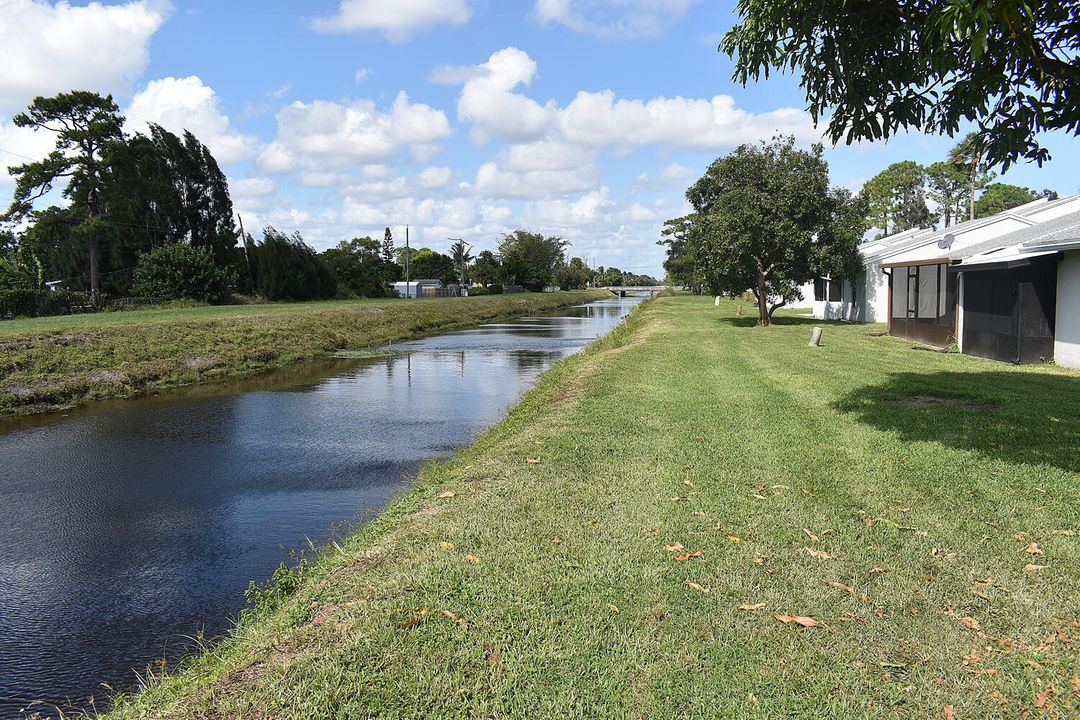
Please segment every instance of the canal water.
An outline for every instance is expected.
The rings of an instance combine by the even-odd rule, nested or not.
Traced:
[[[210,638],[227,630],[243,604],[248,581],[266,581],[281,562],[366,520],[405,490],[424,460],[450,455],[500,419],[541,372],[614,327],[642,298],[623,298],[592,303],[544,315],[487,324],[393,346],[407,354],[381,359],[318,362],[233,384],[167,393],[152,398],[96,404],[77,411],[0,423],[0,641],[0,718],[19,717],[22,710],[58,714],[50,708],[86,707],[91,695],[101,704],[111,688],[128,688],[147,665],[162,657],[178,657],[200,631]]]

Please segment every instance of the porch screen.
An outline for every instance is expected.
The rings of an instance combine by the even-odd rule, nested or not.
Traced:
[[[954,283],[948,274],[948,266],[944,264],[928,264],[894,268],[892,282],[892,303],[891,314],[894,319],[916,320],[923,323],[952,326],[953,321],[955,298]]]

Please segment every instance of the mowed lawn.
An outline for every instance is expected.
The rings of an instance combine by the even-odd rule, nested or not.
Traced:
[[[501,425],[452,460],[424,470],[415,489],[345,544],[330,548],[287,599],[247,618],[229,641],[116,707],[116,718],[956,718],[1078,717],[1080,709],[1080,375],[1052,367],[1013,367],[953,354],[914,351],[906,341],[868,335],[875,327],[827,324],[822,348],[807,348],[812,322],[790,316],[768,330],[708,299],[678,295],[650,302],[599,344],[553,369]]]

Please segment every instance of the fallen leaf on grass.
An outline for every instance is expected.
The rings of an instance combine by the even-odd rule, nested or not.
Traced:
[[[764,496],[759,494],[755,494],[753,497],[756,499],[761,500],[765,500],[768,499]]]
[[[620,611],[618,607],[612,604],[608,603],[607,606],[611,611],[617,614],[621,612]]]
[[[1075,693],[1080,693],[1080,677],[1074,677],[1069,680],[1070,686]]]
[[[536,457],[527,457],[527,460],[526,460],[528,464],[540,464],[541,462],[540,458]]]
[[[785,485],[781,484],[775,484],[771,486],[771,489],[789,489],[789,487]]]
[[[703,553],[699,550],[697,551],[689,552],[675,556],[676,561],[685,561],[692,558],[703,558]]]
[[[454,543],[447,541],[440,541],[438,545],[441,550],[448,550],[454,548]]]
[[[810,617],[804,616],[778,615],[773,616],[781,622],[786,624],[790,624],[794,623],[806,628],[813,628],[821,626],[816,620]]]
[[[1030,572],[1039,571],[1048,567],[1048,566],[1044,565],[1032,564],[1034,563],[1029,563],[1024,566],[1024,570]]]
[[[858,615],[850,613],[846,613],[842,615],[841,614],[840,619],[845,620],[849,620],[858,622],[862,623],[866,620],[865,616]]]
[[[401,629],[407,629],[415,626],[422,622],[423,618],[418,615],[414,615],[405,620],[396,623],[396,626]]]
[[[1048,693],[1044,691],[1037,694],[1035,704],[1034,704],[1036,708],[1042,708],[1046,706],[1048,699]]]
[[[961,623],[964,627],[977,632],[981,632],[982,630],[981,625],[978,620],[969,616],[961,618]]]
[[[813,542],[818,542],[819,537],[808,529],[804,528],[803,531]]]
[[[973,583],[977,585],[986,586],[991,585],[994,579],[990,576],[981,579],[977,578],[973,579]]]
[[[973,651],[973,652],[963,658],[962,665],[969,665],[978,664],[982,662],[982,657],[978,653]]]
[[[475,555],[470,554],[466,555],[467,562],[468,561],[474,564],[479,564],[481,559]]]
[[[737,535],[731,534],[727,534],[727,538],[730,542],[735,543],[741,542],[741,538]]]
[[[453,491],[446,491],[441,493],[436,497],[439,499],[447,499],[455,497],[457,493]]]
[[[757,565],[764,565],[767,561],[769,557],[763,556],[759,556],[754,558],[754,563]]]
[[[698,510],[698,511],[691,512],[693,516],[702,517],[706,517],[706,513],[702,511]]]
[[[737,606],[736,610],[745,611],[754,611],[763,609],[766,607],[766,603],[756,603],[754,604],[744,604]]]
[[[709,589],[697,583],[690,581],[686,581],[686,585],[692,589],[694,589],[707,595],[710,591]]]
[[[827,552],[818,550],[808,547],[804,547],[804,550],[811,556],[818,559],[831,559],[835,556]]]
[[[1024,548],[1024,551],[1029,554],[1036,555],[1042,555],[1043,551],[1038,547],[1037,543],[1033,542]]]
[[[1023,542],[1026,538],[1026,537],[1025,533],[1021,532],[1014,535],[1014,539],[1018,542]]]
[[[841,590],[850,594],[854,594],[854,588],[852,587],[836,581],[830,581],[825,583],[836,589]]]
[[[873,567],[875,568],[871,568],[870,573],[873,574],[879,574],[889,572],[885,569],[880,567]]]
[[[946,704],[944,707],[944,716],[945,720],[955,720],[955,711],[954,706],[950,704]]]
[[[988,595],[980,591],[972,590],[973,594],[981,599],[985,601],[989,601],[990,599]]]
[[[468,623],[460,618],[449,610],[444,610],[440,613],[445,617],[465,628],[468,628]]]
[[[671,552],[676,552],[684,549],[684,546],[678,542],[673,543],[665,545],[664,550]]]
[[[642,527],[641,532],[646,535],[656,536],[659,531],[658,529],[646,527]]]
[[[694,483],[688,480],[684,480],[683,483],[686,486],[690,488],[694,488],[695,487]]]
[[[1058,536],[1072,537],[1076,536],[1076,532],[1072,530],[1066,529],[1058,529],[1052,531],[1052,534]]]

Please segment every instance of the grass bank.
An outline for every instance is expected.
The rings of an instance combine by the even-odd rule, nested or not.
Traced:
[[[766,330],[707,299],[679,296],[650,302],[604,339],[550,371],[502,423],[452,460],[426,468],[413,489],[370,525],[320,559],[285,600],[266,600],[225,643],[117,705],[110,718],[911,718],[1076,717],[1080,703],[1080,376],[1053,367],[1017,368],[963,356],[911,351],[910,343],[869,335],[866,326],[827,325],[822,348],[806,348],[811,323],[791,317]]]
[[[0,416],[55,410],[89,400],[132,396],[159,389],[206,382],[271,369],[341,349],[359,349],[496,318],[537,312],[611,296],[606,290],[542,294],[522,294],[449,299],[349,301],[207,307],[56,317],[0,322]]]

